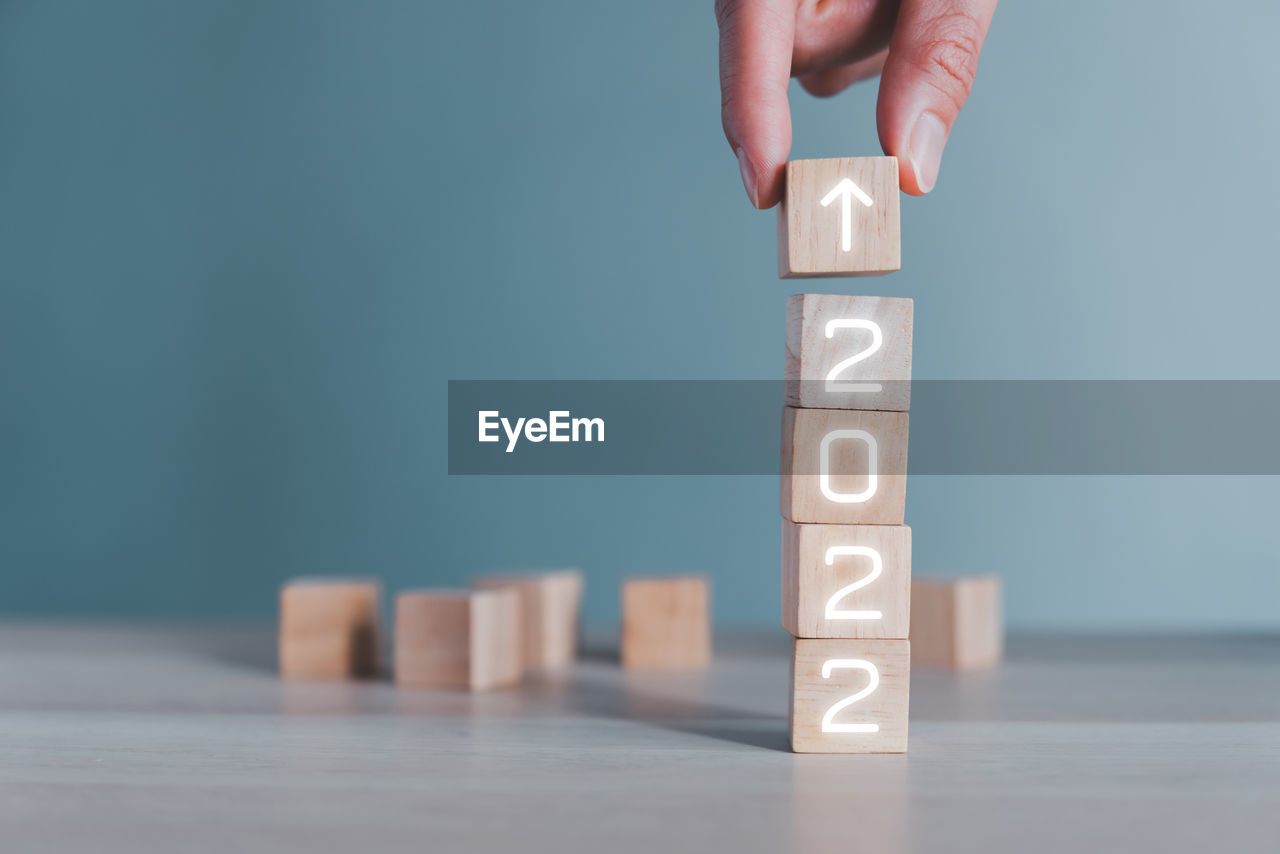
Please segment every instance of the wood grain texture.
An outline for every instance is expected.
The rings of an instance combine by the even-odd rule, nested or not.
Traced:
[[[895,157],[859,157],[790,161],[786,168],[786,183],[777,221],[779,275],[783,278],[872,275],[888,273],[901,269],[898,165]],[[856,200],[848,207],[853,218],[850,251],[844,251],[842,231],[843,206],[839,200],[823,207],[821,200],[846,177],[871,197],[873,203],[869,208]]]
[[[278,664],[281,676],[287,679],[333,679],[368,678],[378,675],[380,642],[379,619],[381,584],[375,579],[295,579],[282,586],[279,601]]]
[[[619,854],[981,852],[985,854],[1264,852],[1280,826],[1280,634],[1010,636],[1007,662],[997,673],[912,672],[909,756],[821,757],[788,754],[787,705],[792,640],[777,629],[719,635],[712,669],[681,674],[624,672],[615,664],[616,630],[589,632],[571,678],[531,679],[519,690],[474,693],[404,690],[385,682],[282,682],[274,673],[275,625],[40,621],[0,621],[0,715],[5,741],[0,807],[6,852],[78,854],[212,854],[268,851],[275,854],[556,851]]]
[[[869,410],[907,411],[910,407],[910,392],[913,322],[913,301],[909,299],[818,294],[795,294],[788,299],[787,310],[784,385],[787,404],[798,407]],[[866,351],[876,343],[875,332],[870,328],[841,325],[850,321],[875,324],[879,331],[879,346],[873,353],[845,367],[841,363]],[[831,383],[826,380],[835,370]]]
[[[791,635],[802,638],[905,639],[909,637],[910,611],[911,528],[904,526],[832,525],[800,524],[782,521],[782,624]],[[839,616],[827,618],[827,603],[843,588],[867,577],[873,570],[875,558],[868,554],[843,554],[839,551],[850,547],[874,550],[880,562],[881,574],[869,584],[831,601],[837,615],[846,611],[880,612],[880,618]],[[826,560],[830,550],[832,562]]]
[[[632,578],[624,581],[622,588],[621,662],[624,668],[655,670],[701,669],[708,666],[711,658],[710,592],[708,579],[699,576]]]
[[[396,598],[394,665],[395,682],[403,686],[481,690],[519,683],[523,670],[521,647],[521,603],[519,593],[510,587],[490,590],[462,591],[426,590],[401,592]]]
[[[791,749],[799,753],[905,753],[907,748],[908,713],[911,648],[908,640],[794,639],[793,646],[790,712]],[[823,731],[823,720],[833,706],[867,687],[872,676],[861,668],[835,666],[824,676],[824,664],[851,661],[869,664],[876,670],[878,685],[871,695],[837,710],[831,717],[832,725],[871,723],[879,728],[875,733]]]
[[[912,611],[911,638],[916,661],[921,666],[964,671],[995,667],[1003,658],[1003,625],[1001,580],[996,575],[979,575],[946,579],[914,579],[911,587]]]
[[[575,661],[578,640],[579,612],[583,589],[583,574],[577,570],[568,569],[552,571],[494,574],[478,577],[473,580],[473,586],[483,589],[511,587],[517,591],[521,601],[524,667],[528,670],[556,670],[569,666]]]
[[[900,525],[904,523],[909,420],[906,413],[784,407],[782,430],[781,513],[788,521],[829,524]],[[855,503],[841,503],[824,494],[821,487],[820,455],[824,437],[841,430],[863,431],[873,437],[876,448],[874,491],[869,477],[870,449],[868,441],[856,438],[839,438],[829,443],[828,484],[832,493],[838,495],[867,495],[866,499]]]

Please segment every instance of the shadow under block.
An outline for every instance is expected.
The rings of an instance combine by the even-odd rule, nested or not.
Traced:
[[[999,665],[1003,654],[1003,625],[1001,581],[996,575],[984,575],[945,579],[922,579],[913,581],[911,588],[912,610],[911,638],[917,662],[923,666],[960,670],[975,670]]]
[[[583,588],[583,575],[577,570],[485,575],[472,580],[473,586],[482,589],[497,589],[511,587],[517,591],[521,601],[523,664],[529,670],[561,669],[572,664],[576,656],[578,637],[579,611]]]
[[[710,604],[709,583],[704,577],[679,577],[632,578],[624,581],[622,591],[621,664],[627,669],[699,669],[709,666],[711,655]]]
[[[798,753],[905,753],[907,742],[911,645],[905,640],[794,639],[793,644],[790,710],[791,749]]]
[[[908,434],[908,413],[783,407],[781,462],[781,511],[784,518],[794,522],[854,525],[900,525],[904,523]]]
[[[299,579],[285,583],[280,592],[278,656],[281,677],[288,679],[336,679],[374,677],[379,672],[379,607],[381,588],[377,580],[355,579],[348,580]]]
[[[900,270],[899,165],[895,157],[862,157],[789,161],[787,165],[784,192],[778,211],[779,277],[786,278],[829,276],[877,275]]]
[[[912,299],[814,294],[795,294],[788,299],[784,375],[786,404],[799,407],[872,410],[908,411],[910,403],[913,316]]]
[[[782,624],[791,635],[801,638],[908,639],[910,622],[911,529],[907,526],[798,524],[784,520],[782,532]]]
[[[523,671],[521,647],[520,595],[514,588],[467,591],[426,590],[402,592],[396,598],[394,669],[396,683],[410,687],[435,687],[480,690],[518,683]]]

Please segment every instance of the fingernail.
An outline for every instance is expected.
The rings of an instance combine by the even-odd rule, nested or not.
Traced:
[[[933,113],[924,112],[917,120],[909,138],[909,154],[917,184],[922,192],[927,193],[932,190],[936,182],[947,137],[947,130],[941,119]]]
[[[739,162],[741,177],[746,191],[750,201],[753,206],[758,207],[757,187],[757,183],[754,171],[749,161],[745,156],[743,149],[736,148],[735,153]]]

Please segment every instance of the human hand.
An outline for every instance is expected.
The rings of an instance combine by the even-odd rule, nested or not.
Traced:
[[[933,189],[949,132],[974,82],[978,58],[998,0],[717,0],[723,131],[739,160],[747,196],[757,208],[770,208],[780,200],[784,169],[791,147],[791,125],[787,92],[789,78],[794,75],[810,94],[832,96],[856,81],[881,74],[876,120],[883,152],[898,157],[902,190],[920,196]]]

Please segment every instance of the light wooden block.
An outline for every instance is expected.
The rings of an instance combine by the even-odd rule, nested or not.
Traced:
[[[792,749],[799,753],[904,753],[907,748],[907,737],[911,648],[908,640],[795,639],[793,643],[790,724]]]
[[[904,522],[908,439],[908,413],[784,407],[782,433],[781,513],[789,521],[826,524],[900,525]]]
[[[787,165],[784,195],[778,210],[779,274],[781,278],[874,275],[900,270],[899,166],[895,157],[860,157],[790,161]]]
[[[1002,659],[1004,637],[1001,580],[993,574],[949,579],[921,579],[913,581],[911,588],[912,608],[911,638],[917,662],[923,666],[960,670],[972,670],[997,666]]]
[[[287,679],[332,679],[365,678],[377,676],[379,668],[379,607],[381,588],[378,581],[369,579],[295,579],[285,584],[280,591],[278,652],[280,675]]]
[[[784,371],[786,402],[792,406],[818,408],[907,411],[910,405],[913,316],[912,299],[814,294],[791,295],[787,305],[786,348]]]
[[[782,534],[782,624],[796,638],[904,639],[909,637],[910,603],[911,530],[908,526],[798,524],[784,520]]]
[[[410,687],[435,687],[480,690],[518,683],[523,671],[521,644],[521,602],[519,593],[510,587],[501,589],[465,591],[425,590],[401,592],[396,598],[394,669],[396,683]]]
[[[583,574],[575,569],[531,573],[486,575],[473,580],[473,586],[483,589],[515,588],[521,598],[524,668],[532,670],[552,670],[567,667],[576,659],[579,611],[583,587]]]
[[[711,656],[710,604],[709,582],[701,577],[628,578],[623,584],[621,607],[622,622],[621,657],[622,666],[629,669],[695,669],[708,667]]]

